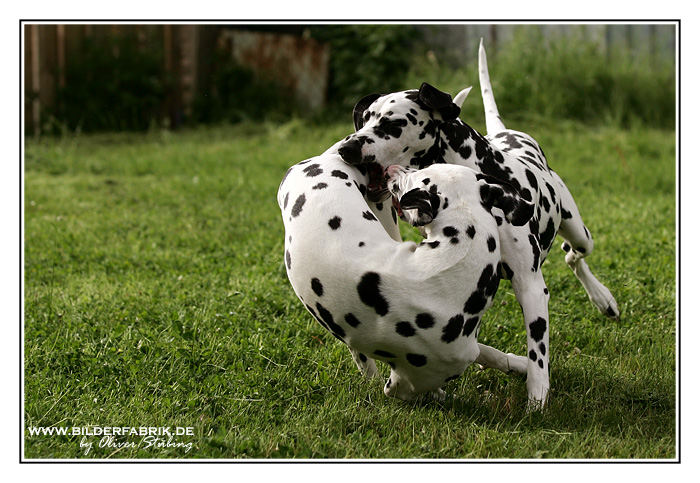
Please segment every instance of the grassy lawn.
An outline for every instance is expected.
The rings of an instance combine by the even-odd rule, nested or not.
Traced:
[[[448,383],[446,402],[421,399],[410,403],[384,397],[381,381],[368,382],[359,375],[346,348],[313,320],[293,293],[283,266],[283,227],[274,195],[288,166],[320,152],[351,130],[350,120],[342,124],[311,128],[298,120],[281,125],[254,124],[170,133],[93,135],[27,142],[25,180],[25,426],[193,426],[195,435],[177,440],[194,443],[192,449],[98,447],[98,436],[88,457],[154,458],[675,458],[675,147],[673,131],[592,127],[566,122],[521,122],[510,127],[534,134],[575,197],[597,246],[587,261],[596,275],[614,293],[623,314],[619,322],[600,316],[564,262],[562,251],[554,248],[543,268],[551,294],[551,402],[544,414],[525,414],[526,391],[524,377],[469,368],[461,379]],[[508,281],[503,282],[481,329],[481,340],[502,350],[525,354],[526,340],[521,313]],[[78,436],[31,436],[25,431],[26,458],[85,458]]]

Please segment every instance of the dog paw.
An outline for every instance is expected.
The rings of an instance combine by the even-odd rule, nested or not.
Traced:
[[[528,359],[524,356],[516,355],[512,353],[506,354],[509,368],[509,372],[514,372],[520,374],[527,374],[527,364]]]
[[[546,405],[549,395],[549,379],[547,375],[547,372],[530,365],[526,384],[528,396],[527,408],[527,412],[530,412],[542,410]]]
[[[615,299],[611,297],[605,310],[603,313],[608,317],[619,321],[620,316],[620,312]]]
[[[528,397],[528,401],[526,407],[526,413],[532,413],[539,412],[543,411],[546,405],[546,400]]]
[[[620,312],[616,302],[610,291],[604,286],[602,285],[588,295],[591,301],[602,314],[613,319],[618,320],[620,316]]]
[[[361,372],[364,377],[368,379],[372,379],[380,376],[379,372],[376,365],[375,361],[370,359],[367,362]]]
[[[528,383],[528,400],[526,410],[529,413],[538,411],[542,411],[546,406],[548,400],[549,392],[549,388],[544,385],[539,385],[536,387],[532,387]]]
[[[442,402],[446,399],[446,395],[445,391],[440,388],[437,388],[439,389],[430,392],[431,397],[435,400]]]

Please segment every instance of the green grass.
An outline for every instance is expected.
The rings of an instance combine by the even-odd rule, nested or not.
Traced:
[[[143,135],[108,134],[27,141],[25,175],[25,426],[192,426],[196,435],[179,440],[195,445],[187,455],[182,449],[116,449],[94,447],[88,457],[148,458],[675,458],[675,148],[673,131],[587,127],[568,122],[523,122],[511,127],[534,134],[573,193],[597,244],[588,264],[615,295],[623,313],[620,322],[599,315],[564,262],[561,250],[554,249],[543,267],[551,295],[551,402],[545,413],[526,414],[525,378],[469,368],[463,377],[448,384],[445,403],[422,399],[410,403],[384,397],[381,382],[363,380],[345,348],[316,323],[293,294],[283,266],[283,227],[274,195],[287,166],[321,152],[351,129],[350,123],[309,128],[297,120],[281,125],[257,124],[173,133],[156,131]],[[480,340],[500,349],[524,354],[526,338],[520,310],[508,282],[502,282],[492,309],[486,315]],[[25,430],[26,458],[83,458],[78,437],[29,436]]]

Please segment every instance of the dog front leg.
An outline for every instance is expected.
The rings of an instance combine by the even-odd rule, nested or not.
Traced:
[[[376,203],[368,202],[368,205],[378,220],[392,239],[401,242],[402,240],[398,224],[398,220],[396,212],[391,203],[391,199],[384,202]]]
[[[526,357],[517,355],[510,353],[506,354],[499,350],[484,344],[478,343],[480,352],[475,362],[487,368],[493,368],[506,373],[514,372],[522,374],[526,374],[528,363]]]
[[[378,372],[375,361],[364,354],[351,348],[349,348],[353,359],[358,368],[362,375],[368,378],[372,378],[378,376]]]

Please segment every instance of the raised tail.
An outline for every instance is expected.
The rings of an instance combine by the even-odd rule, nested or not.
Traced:
[[[497,133],[506,129],[499,115],[495,101],[490,80],[485,50],[483,46],[483,37],[480,41],[478,61],[479,79],[484,107],[487,134],[492,135]]]

